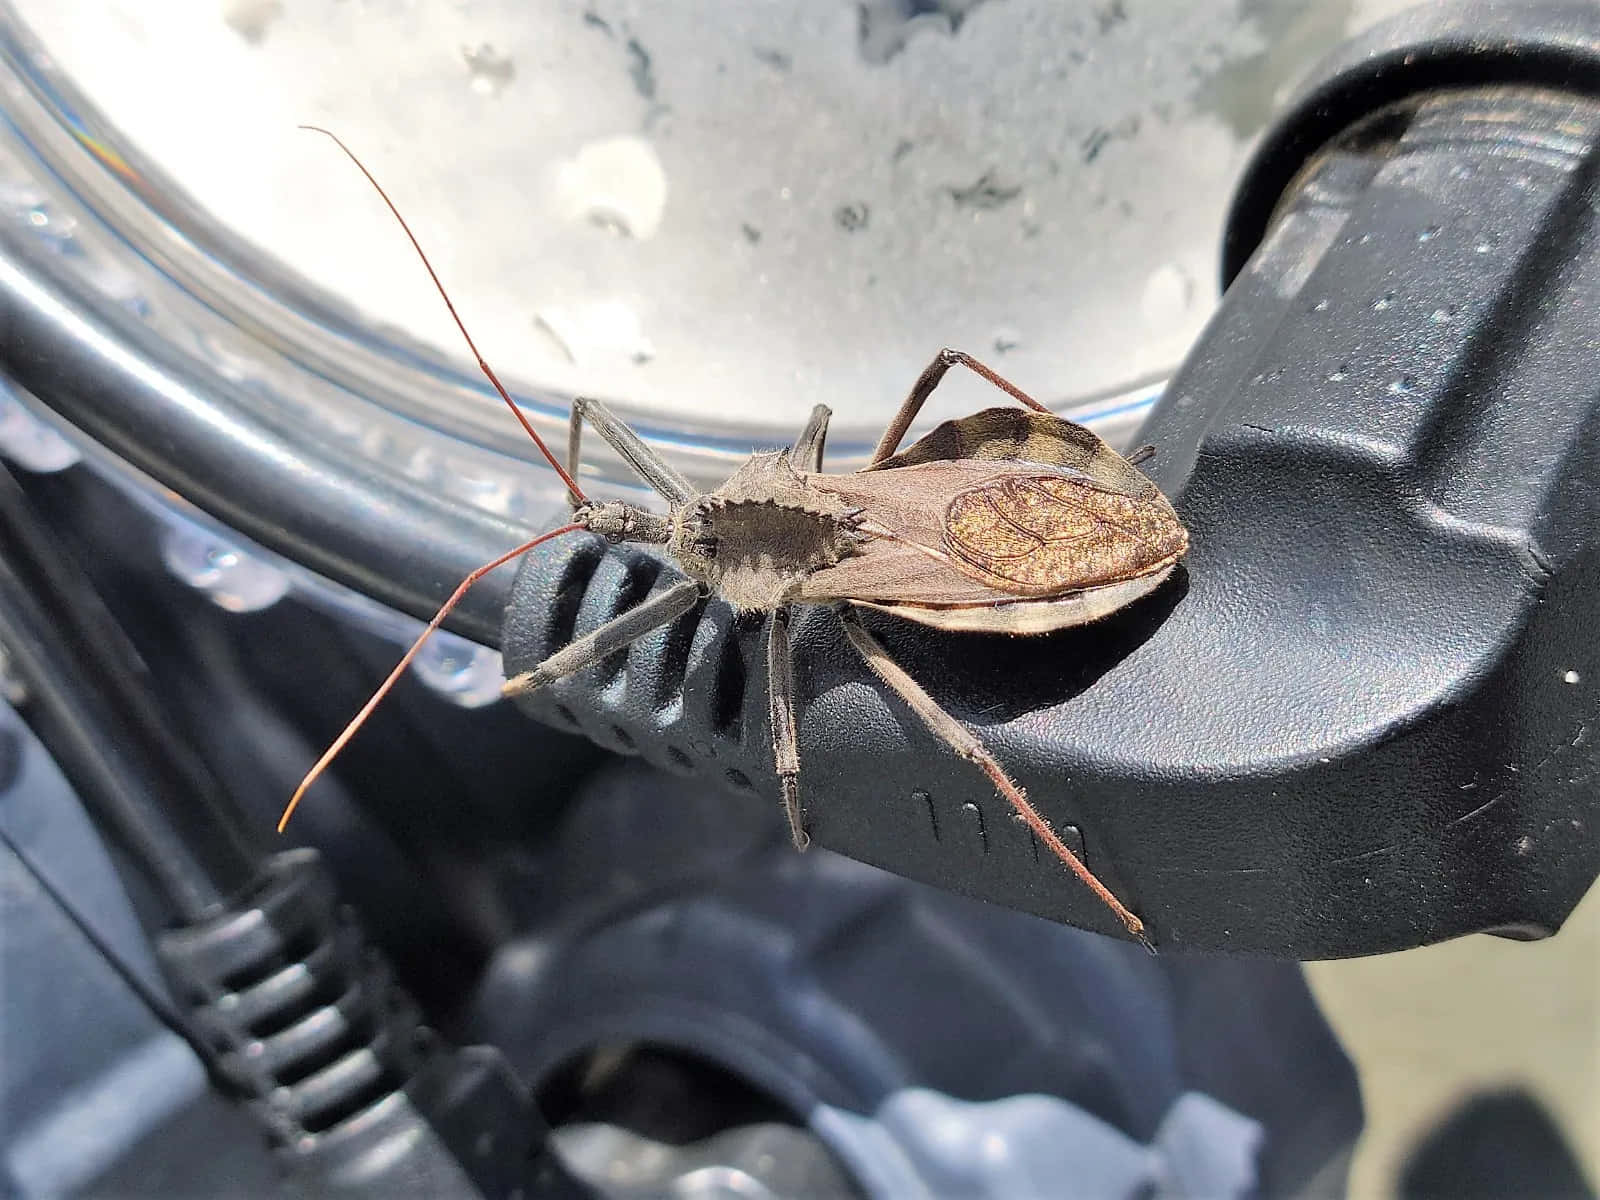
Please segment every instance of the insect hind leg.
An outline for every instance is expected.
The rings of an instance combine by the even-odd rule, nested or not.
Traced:
[[[916,416],[951,367],[958,365],[964,366],[1024,405],[1039,412],[1050,413],[1047,407],[982,363],[964,352],[947,347],[941,350],[919,376],[901,407],[886,429],[870,460],[874,465],[893,455]]]
[[[576,479],[581,439],[582,422],[587,421],[642,480],[672,505],[682,505],[699,494],[685,477],[668,464],[602,402],[588,397],[577,397],[573,400],[569,428],[568,453],[568,472]],[[577,497],[569,491],[569,501]]]
[[[1039,839],[1051,850],[1148,950],[1154,947],[1142,920],[1123,905],[1056,834],[977,736],[939,706],[911,676],[893,660],[886,649],[868,632],[853,609],[843,608],[840,613],[848,638],[876,675],[905,701],[930,730],[964,759],[979,767]]]

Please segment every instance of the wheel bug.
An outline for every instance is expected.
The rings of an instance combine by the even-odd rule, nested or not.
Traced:
[[[567,487],[572,519],[489,562],[464,579],[392,672],[300,783],[279,821],[280,833],[305,793],[392,687],[426,640],[476,580],[551,538],[582,530],[619,542],[662,545],[687,577],[506,682],[504,695],[519,696],[585,669],[688,613],[710,592],[742,611],[768,614],[769,718],[776,771],[793,842],[801,851],[809,846],[799,788],[800,765],[789,630],[793,604],[830,605],[868,667],[956,754],[981,769],[1040,841],[1147,946],[1144,924],[1065,845],[977,736],[947,712],[899,666],[860,620],[858,608],[876,609],[943,630],[1037,635],[1104,617],[1159,586],[1187,550],[1188,534],[1158,487],[1135,467],[1151,448],[1125,459],[1091,431],[1064,419],[962,351],[943,349],[920,375],[864,469],[844,475],[821,472],[830,409],[817,405],[792,449],[752,455],[722,486],[702,494],[598,400],[577,398],[572,405],[565,467],[531,426],[482,356],[410,228],[371,173],[336,135],[307,125],[331,138],[375,187],[418,253],[481,369]],[[577,483],[582,428],[586,421],[669,506],[665,516],[619,501],[592,501]],[[941,425],[903,451],[898,448],[911,424],[947,371],[963,365],[1023,405],[988,409]]]

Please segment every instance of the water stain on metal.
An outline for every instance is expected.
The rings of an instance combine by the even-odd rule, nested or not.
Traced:
[[[875,65],[886,64],[904,50],[916,30],[924,28],[936,29],[948,37],[956,34],[967,16],[987,0],[860,0],[857,5],[857,40],[859,53],[864,60]]]
[[[850,233],[859,232],[868,226],[870,215],[869,206],[863,202],[854,202],[839,206],[834,213],[834,220],[840,229]]]
[[[626,49],[629,60],[628,72],[636,90],[642,98],[653,101],[656,97],[657,89],[651,56],[637,39],[630,35],[626,43]]]
[[[464,46],[461,50],[462,59],[468,68],[471,88],[480,95],[498,96],[514,81],[516,72],[514,61],[507,55],[498,54],[490,43],[484,43],[475,48]]]
[[[280,0],[235,0],[224,8],[223,22],[251,46],[258,46],[262,44],[270,27],[284,15],[284,7]]]
[[[950,187],[946,189],[957,207],[981,211],[999,209],[1015,199],[1022,193],[1022,186],[1005,186],[997,180],[993,171],[986,171],[975,181],[967,187]]]

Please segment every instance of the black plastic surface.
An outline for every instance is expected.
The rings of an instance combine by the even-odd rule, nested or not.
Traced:
[[[1232,283],[1261,242],[1295,175],[1320,149],[1375,111],[1443,89],[1504,85],[1554,87],[1577,96],[1600,97],[1600,15],[1589,0],[1530,3],[1525,0],[1450,0],[1421,4],[1351,40],[1323,62],[1261,142],[1235,195],[1224,238],[1222,280],[1224,288]]]
[[[1160,447],[1150,472],[1174,500],[1194,539],[1185,571],[1147,600],[1091,627],[1035,639],[939,634],[884,618],[870,622],[907,669],[988,741],[1056,827],[1081,834],[1087,864],[1145,919],[1162,947],[1317,959],[1395,950],[1485,929],[1533,937],[1555,930],[1595,878],[1600,682],[1600,294],[1600,109],[1556,75],[1548,89],[1488,87],[1429,92],[1358,122],[1303,171],[1141,438]],[[829,613],[809,609],[796,623],[803,795],[816,842],[930,883],[1108,933],[1117,923],[1013,821],[981,775],[936,743],[904,707],[874,686]],[[525,702],[530,714],[774,805],[759,621],[736,622],[716,601],[627,653]],[[535,551],[517,579],[502,638],[508,673],[519,672],[660,585],[656,561],[576,535]],[[1563,52],[1593,65],[1600,10],[1589,9],[1589,41],[1569,32]]]

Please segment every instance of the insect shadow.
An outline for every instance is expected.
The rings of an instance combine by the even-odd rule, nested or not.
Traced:
[[[1093,623],[1026,638],[1004,634],[958,634],[919,629],[888,617],[866,616],[865,623],[910,673],[925,681],[961,719],[976,725],[1002,724],[1037,711],[1064,705],[1092,687],[1158,632],[1188,592],[1188,575],[1181,563],[1160,590]],[[846,651],[839,651],[839,659],[846,662]]]

